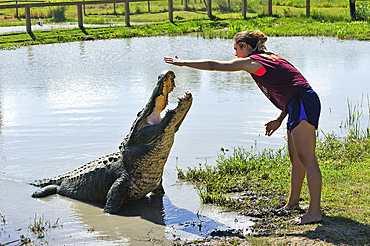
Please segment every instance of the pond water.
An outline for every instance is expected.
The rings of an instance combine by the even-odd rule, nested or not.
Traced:
[[[44,239],[52,245],[74,244],[103,245],[148,245],[159,242],[168,242],[176,238],[190,240],[209,236],[213,230],[241,229],[246,233],[252,222],[234,213],[224,213],[219,208],[200,204],[196,189],[192,185],[178,181],[176,167],[184,169],[206,163],[214,164],[221,147],[231,150],[238,147],[260,150],[267,148],[277,149],[284,146],[286,128],[282,127],[270,137],[264,136],[264,123],[278,116],[279,111],[264,97],[247,72],[211,72],[171,66],[163,62],[163,57],[176,55],[185,59],[196,59],[205,58],[227,60],[235,58],[231,40],[215,39],[210,40],[192,36],[121,39],[32,46],[0,51],[0,214],[5,217],[6,224],[0,220],[0,244],[18,239],[23,235],[33,238],[28,226],[41,217],[53,224],[57,221],[57,228],[48,229]],[[115,151],[127,133],[138,112],[145,106],[160,73],[171,68],[176,74],[176,88],[170,96],[170,109],[187,89],[193,94],[194,102],[178,133],[164,171],[164,188],[167,194],[161,199],[144,199],[124,209],[120,215],[105,215],[100,207],[56,195],[43,199],[34,199],[30,196],[37,188],[26,183],[36,179],[52,177],[69,171],[90,161]],[[348,101],[363,111],[361,126],[367,127],[369,122],[367,97],[370,93],[369,42],[353,41],[342,41],[332,38],[302,37],[269,38],[267,48],[292,62],[305,76],[321,98],[322,108],[319,130],[345,134],[342,127],[348,115]]]
[[[31,28],[32,31],[50,31],[54,30],[67,29],[78,28],[78,24],[76,23],[63,23],[55,24],[57,23],[53,23],[49,24],[38,25],[32,25]],[[26,32],[26,26],[8,26],[6,27],[0,27],[0,35],[2,34],[15,33]],[[85,29],[86,28],[103,27],[122,25],[123,24],[119,24],[115,23],[116,24],[84,24]]]

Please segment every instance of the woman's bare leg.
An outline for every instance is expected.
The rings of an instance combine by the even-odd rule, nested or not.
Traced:
[[[284,207],[289,209],[293,209],[299,206],[299,200],[302,186],[305,175],[305,168],[301,162],[299,158],[296,150],[294,144],[290,131],[287,132],[288,144],[288,150],[291,162],[290,188],[290,192],[289,197],[287,203]]]
[[[322,217],[320,207],[322,180],[321,172],[316,157],[315,153],[316,141],[315,126],[309,124],[306,120],[302,120],[291,132],[291,141],[290,145],[293,144],[300,162],[304,166],[307,176],[307,180],[310,197],[310,205],[308,211],[302,216],[295,219],[296,224],[306,224],[321,221]],[[302,178],[302,171],[300,171],[300,167],[297,163],[297,161],[293,159],[292,162],[292,167],[295,165],[297,172],[292,170],[292,176],[299,174],[291,182],[292,185],[291,190],[291,202],[295,202],[297,193],[296,189],[301,188],[300,181]],[[291,146],[289,150],[293,150]],[[291,157],[295,158],[295,154]]]

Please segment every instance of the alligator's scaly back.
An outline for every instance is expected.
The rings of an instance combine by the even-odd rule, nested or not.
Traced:
[[[55,193],[80,200],[86,201],[105,202],[104,211],[110,213],[116,213],[121,206],[123,202],[128,202],[142,197],[151,192],[160,193],[164,192],[162,185],[162,180],[163,170],[173,143],[175,134],[179,128],[192,104],[192,95],[186,91],[184,97],[178,99],[178,106],[172,110],[168,110],[163,118],[159,115],[166,107],[168,103],[168,96],[175,86],[174,80],[175,76],[172,71],[165,71],[158,77],[158,81],[148,102],[144,108],[138,113],[137,117],[132,125],[129,133],[119,147],[120,151],[95,160],[84,165],[70,172],[50,179],[36,182],[32,185],[44,187],[32,194],[33,197],[44,197]]]

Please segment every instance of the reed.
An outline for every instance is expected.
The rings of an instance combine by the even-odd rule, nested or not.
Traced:
[[[344,128],[348,130],[349,134],[349,135],[353,135],[354,138],[359,139],[365,137],[367,137],[369,131],[370,117],[370,104],[369,95],[367,95],[367,105],[364,105],[365,102],[364,95],[362,95],[360,102],[355,105],[352,104],[349,99],[347,99],[347,103],[348,115],[345,122],[344,127]],[[368,126],[363,129],[361,129],[361,119],[363,115],[364,107],[367,106],[369,114],[368,119]]]
[[[32,222],[28,227],[37,237],[38,238],[44,238],[45,236],[46,231],[50,230],[48,229],[59,227],[59,217],[54,224],[51,224],[50,219],[49,221],[45,220],[44,215],[43,215],[39,217],[35,214],[35,216],[33,220],[33,224]]]

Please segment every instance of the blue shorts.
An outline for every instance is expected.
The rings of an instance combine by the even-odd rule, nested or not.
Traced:
[[[308,120],[306,121],[318,128],[319,116],[320,116],[321,106],[319,98],[315,91],[310,88],[305,88],[295,95],[287,105],[286,108],[286,112],[288,115],[287,125],[287,129],[290,131],[296,127],[302,119]]]

